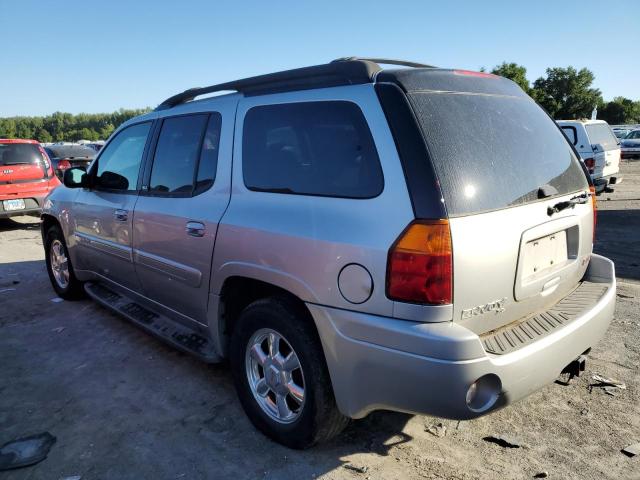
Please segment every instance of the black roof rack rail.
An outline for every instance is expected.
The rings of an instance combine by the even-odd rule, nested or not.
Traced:
[[[335,60],[332,62],[347,61],[365,61],[372,62],[378,64],[382,64],[402,66],[410,67],[415,68],[438,68],[432,65],[396,59],[375,58],[355,57],[344,57]]]
[[[381,69],[378,63],[417,67],[432,67],[418,63],[387,59],[369,59],[353,57],[345,57],[326,64],[300,68],[252,77],[205,87],[188,89],[165,100],[154,111],[164,110],[193,100],[199,96],[212,93],[226,91],[236,91],[247,95],[251,95],[326,87],[372,83],[376,75]]]

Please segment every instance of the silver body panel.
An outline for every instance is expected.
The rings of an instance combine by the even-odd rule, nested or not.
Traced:
[[[305,302],[319,332],[340,410],[355,419],[381,408],[463,418],[476,416],[463,405],[467,387],[480,376],[489,373],[499,375],[505,388],[500,405],[518,399],[552,380],[567,363],[599,340],[611,319],[615,300],[615,281],[612,262],[592,254],[593,215],[590,202],[548,217],[547,208],[571,196],[535,202],[519,207],[450,219],[454,257],[454,300],[452,305],[433,306],[396,302],[387,298],[385,290],[388,249],[415,216],[395,142],[372,84],[256,96],[227,95],[189,103],[134,119],[120,128],[136,122],[187,113],[221,112],[222,128],[216,179],[210,190],[191,198],[166,198],[133,194],[109,194],[83,189],[57,188],[46,200],[43,214],[60,222],[78,279],[102,281],[149,309],[210,335],[220,357],[226,355],[226,339],[221,330],[222,292],[226,281],[233,277],[251,278],[282,288]],[[359,106],[367,120],[380,160],[385,183],[381,194],[372,199],[349,199],[251,191],[244,184],[242,166],[243,122],[248,110],[259,105],[344,99]],[[484,351],[479,335],[559,302],[586,276],[608,285],[608,292],[593,309],[567,327],[512,354],[497,358]],[[529,242],[565,231],[566,262],[533,274],[531,255],[522,255],[533,248]],[[368,290],[363,301],[349,301],[359,294],[338,285],[341,271],[354,263]],[[201,228],[202,237],[190,235],[186,229]],[[114,217],[116,210],[127,211],[127,219]]]

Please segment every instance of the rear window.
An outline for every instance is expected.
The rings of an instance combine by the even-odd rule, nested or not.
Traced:
[[[541,108],[528,98],[495,95],[424,91],[408,94],[422,129],[442,191],[448,214],[452,216],[460,216],[521,205],[538,200],[538,189],[545,184],[554,187],[560,195],[588,188],[587,179],[570,146],[556,125]]]
[[[33,144],[7,143],[0,143],[0,166],[16,165],[21,164],[37,164],[43,160],[42,154],[41,154],[37,145]]]
[[[380,194],[383,188],[383,175],[374,142],[362,112],[356,104],[344,101],[326,101],[260,106],[250,109],[245,116],[243,139],[243,174],[246,187],[253,190],[282,193],[355,198],[371,198]]]
[[[96,151],[87,146],[81,145],[63,145],[59,146],[50,146],[45,149],[50,157],[62,159],[67,158],[94,158],[96,155]]]
[[[601,144],[605,150],[616,148],[618,147],[618,141],[608,124],[600,123],[595,124],[586,124],[585,126],[589,140],[592,145]]]

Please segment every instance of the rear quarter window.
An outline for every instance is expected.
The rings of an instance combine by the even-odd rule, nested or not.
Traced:
[[[587,179],[568,142],[556,125],[540,107],[527,97],[514,97],[506,95],[470,94],[463,92],[442,92],[422,91],[408,94],[422,130],[436,174],[440,183],[448,214],[454,217],[517,206],[538,200],[538,189],[544,185],[551,185],[560,195],[588,188]]]
[[[295,194],[355,198],[372,198],[381,193],[383,188],[383,177],[379,159],[371,134],[363,114],[356,104],[344,101],[320,101],[252,107],[247,113],[244,122],[242,155],[244,183],[251,190]]]
[[[577,145],[577,132],[576,127],[572,126],[562,126],[561,128],[564,134],[567,138],[573,145]]]
[[[618,147],[618,141],[616,137],[613,133],[609,125],[602,123],[598,123],[594,124],[586,124],[585,127],[589,140],[592,145],[601,144],[605,150],[613,149]]]

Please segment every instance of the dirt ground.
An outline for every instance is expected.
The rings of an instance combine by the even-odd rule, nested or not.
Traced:
[[[237,401],[227,365],[208,366],[173,349],[90,301],[56,302],[46,274],[37,218],[25,217],[0,222],[0,443],[47,430],[58,438],[47,459],[38,465],[0,474],[3,479],[57,479],[77,475],[85,479],[199,479],[204,478],[447,479],[529,479],[543,472],[556,479],[640,479],[640,456],[629,458],[619,450],[640,440],[640,161],[623,164],[624,182],[611,194],[600,196],[596,251],[615,260],[619,284],[615,318],[604,340],[590,352],[586,375],[567,386],[552,384],[522,401],[490,416],[462,423],[423,416],[379,412],[353,424],[333,442],[302,452],[289,450],[266,439],[251,426]],[[612,397],[599,388],[589,389],[591,375],[597,373],[624,381],[628,387]],[[516,437],[523,448],[505,448],[482,439],[495,434]],[[427,428],[442,421],[446,434],[440,437],[428,432]]]

